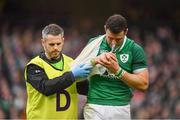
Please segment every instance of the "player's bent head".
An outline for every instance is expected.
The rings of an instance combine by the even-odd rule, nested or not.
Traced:
[[[107,20],[105,24],[105,29],[109,29],[112,33],[116,34],[120,32],[128,30],[127,29],[127,22],[126,18],[119,14],[115,14],[111,16],[107,19]]]

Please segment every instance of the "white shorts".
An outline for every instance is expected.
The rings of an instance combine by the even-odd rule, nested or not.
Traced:
[[[102,105],[90,104],[86,104],[84,108],[84,119],[87,120],[117,120],[124,119],[122,120],[127,119],[125,120],[130,119],[131,119],[130,110],[130,105],[120,106],[108,106]]]

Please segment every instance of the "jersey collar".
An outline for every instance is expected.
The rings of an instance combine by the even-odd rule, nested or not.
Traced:
[[[124,48],[127,38],[127,36],[125,36],[123,42],[123,43],[120,48],[119,51],[119,52]]]
[[[123,41],[122,45],[117,47],[115,51],[116,51],[120,52],[124,47],[127,40],[127,36],[125,36],[123,40]],[[105,41],[104,39],[106,45],[107,45],[109,50],[111,50],[111,49],[108,43],[107,42],[106,37],[104,37]]]

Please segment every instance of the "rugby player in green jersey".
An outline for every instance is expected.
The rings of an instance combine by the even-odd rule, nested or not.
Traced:
[[[97,66],[99,64],[105,67],[106,70],[101,74],[95,74],[90,76],[87,103],[84,109],[84,115],[85,119],[103,120],[118,119],[131,119],[130,112],[130,102],[133,95],[133,90],[135,89],[145,91],[148,87],[149,82],[146,56],[143,48],[134,41],[126,36],[127,32],[128,32],[127,23],[126,19],[122,15],[116,14],[109,17],[105,24],[105,33],[104,37],[100,36],[90,39],[89,44],[93,41],[95,41],[101,37],[102,41],[100,45],[97,57],[92,59],[92,63]]]

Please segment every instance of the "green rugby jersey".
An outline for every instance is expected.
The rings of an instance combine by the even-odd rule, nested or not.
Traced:
[[[88,103],[103,105],[120,106],[129,104],[130,101],[132,97],[132,88],[131,88],[128,86],[122,81],[118,79],[111,75],[110,75],[106,72],[105,74],[101,75],[95,75],[90,78],[90,81],[88,95]],[[133,73],[133,71],[139,70],[143,68],[147,68],[147,64],[146,57],[144,51],[141,46],[140,46],[137,44],[132,40],[126,37],[124,39],[123,45],[122,43],[121,47],[117,48],[116,52],[116,56],[118,60],[118,62],[121,68],[130,73]],[[100,46],[100,49],[98,55],[104,52],[108,52],[112,50],[111,49],[107,42],[105,36]],[[98,37],[91,39],[90,38],[90,42],[97,39],[99,36]]]

